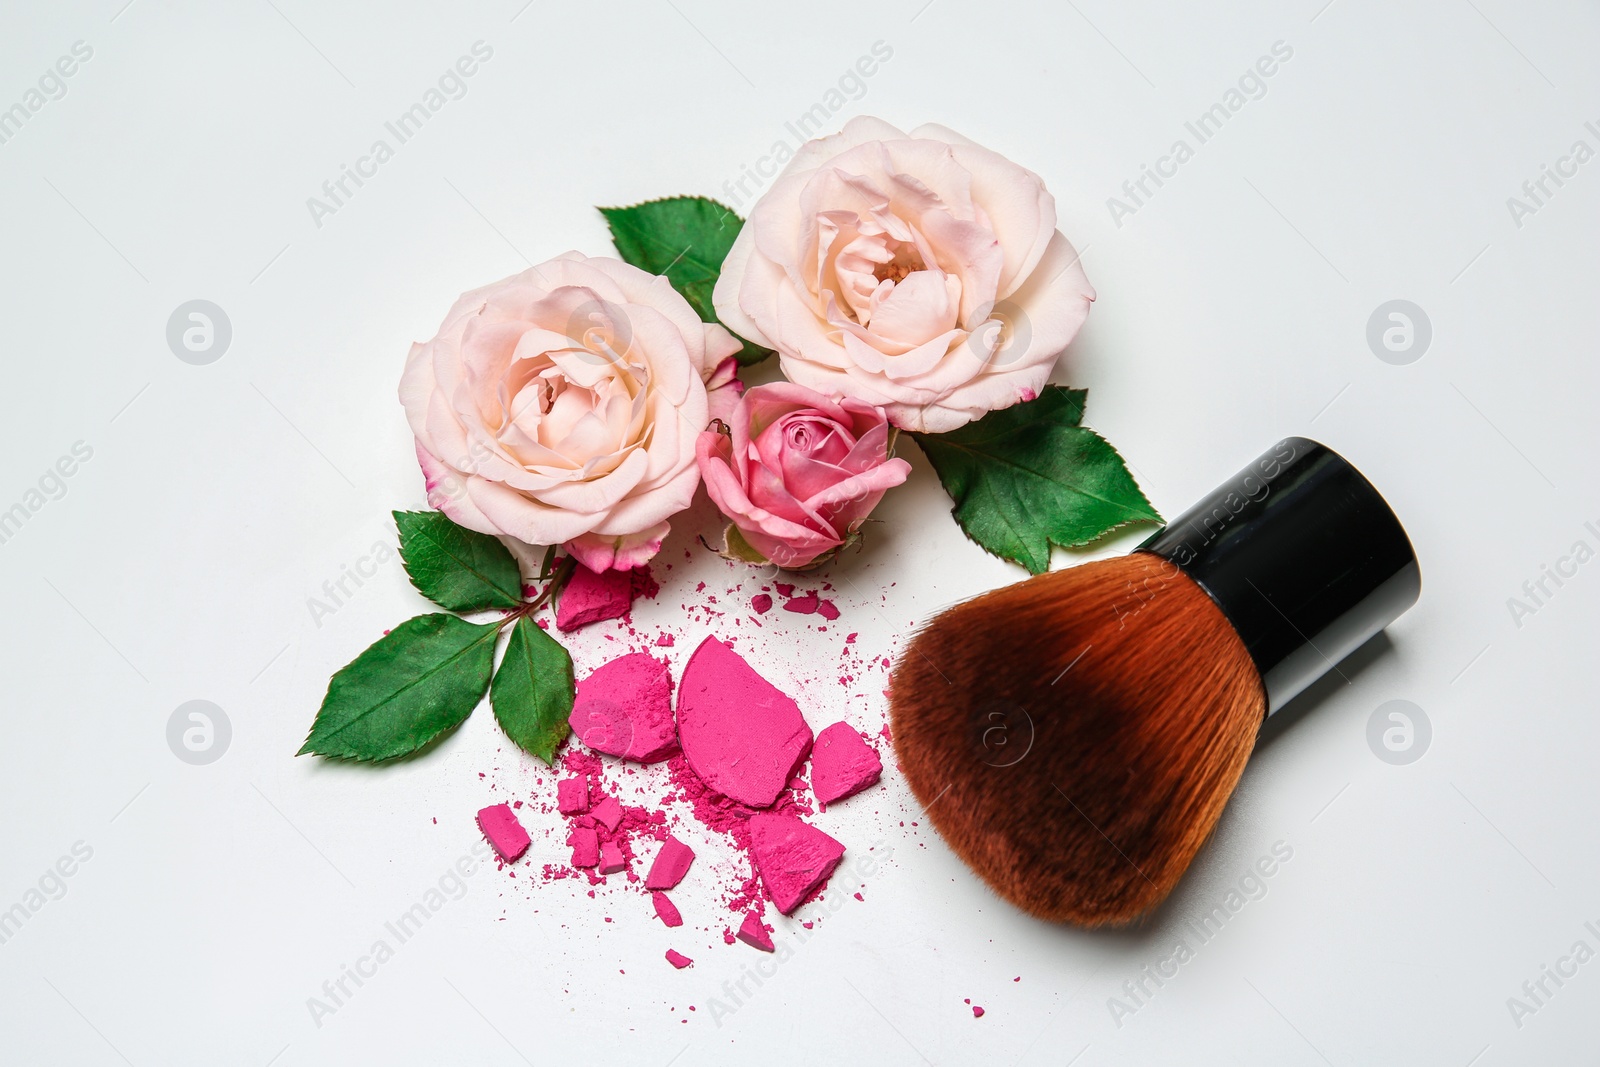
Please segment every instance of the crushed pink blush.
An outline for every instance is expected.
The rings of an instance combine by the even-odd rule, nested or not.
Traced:
[[[503,860],[513,862],[522,856],[530,846],[530,838],[509,805],[504,803],[484,808],[477,813],[477,822],[486,838]]]
[[[561,596],[556,613],[556,625],[561,632],[567,633],[593,623],[620,617],[628,612],[634,597],[633,571],[614,569],[596,573],[578,563]]]
[[[843,845],[822,831],[793,816],[761,812],[750,818],[751,854],[764,886],[781,914],[789,914],[814,890],[823,885],[839,862],[845,850]]]
[[[588,787],[584,778],[567,778],[559,781],[557,787],[557,808],[562,814],[571,815],[582,813],[588,809]]]
[[[615,658],[585,677],[576,687],[576,694],[569,720],[574,735],[591,750],[644,763],[660,762],[677,750],[678,744],[672,709],[672,682],[668,664],[640,651]]]
[[[759,809],[771,806],[811,749],[812,733],[794,701],[753,670],[745,660],[716,637],[707,637],[692,655],[680,682],[677,711],[679,739],[690,767],[708,785],[732,799]]]
[[[972,1005],[972,1013],[975,1019],[983,1017],[985,1013],[985,1009],[982,1006]]]
[[[620,845],[614,841],[607,841],[600,845],[599,873],[603,875],[618,873],[624,870],[627,865]]]
[[[682,925],[683,920],[680,911],[664,892],[658,890],[651,893],[654,910],[665,926],[672,928]]]
[[[830,622],[837,620],[840,616],[840,612],[836,605],[831,600],[823,599],[818,601],[817,612]]]
[[[761,913],[755,909],[746,914],[737,933],[737,939],[762,951],[771,952],[775,950],[769,931],[762,921]]]
[[[592,827],[575,826],[569,837],[569,843],[572,847],[572,866],[583,868],[595,867],[600,862],[598,835]]]
[[[694,858],[693,850],[675,837],[669,836],[662,846],[653,862],[646,879],[646,888],[653,890],[671,889],[678,885],[686,874]]]
[[[877,782],[881,774],[882,764],[877,753],[849,723],[839,722],[827,727],[817,735],[811,758],[812,790],[824,810],[831,804],[855,794]]]
[[[623,810],[621,804],[613,797],[608,796],[595,806],[589,814],[599,824],[605,826],[608,831],[615,832],[623,818]]]
[[[817,593],[809,593],[802,596],[788,599],[783,606],[786,611],[801,614],[812,614],[818,611],[820,601]]]
[[[680,970],[692,966],[694,960],[674,950],[668,949],[665,954],[666,960],[675,968]]]
[[[771,610],[774,604],[772,596],[765,593],[754,595],[751,600],[751,607],[758,614],[765,614]]]

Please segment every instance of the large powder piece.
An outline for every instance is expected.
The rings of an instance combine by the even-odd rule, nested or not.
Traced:
[[[849,723],[839,722],[826,727],[817,736],[811,759],[812,791],[823,807],[861,791],[879,780],[882,764],[878,754]]]
[[[736,935],[739,940],[762,951],[775,952],[775,947],[769,932],[763,922],[759,911],[752,911],[746,914]]]
[[[578,564],[561,595],[556,614],[556,625],[561,632],[566,633],[595,622],[619,617],[627,613],[632,604],[633,594],[633,571],[612,569],[597,574]]]
[[[504,803],[484,808],[477,813],[477,822],[486,838],[503,860],[513,862],[525,853],[530,844],[530,838],[509,805]]]
[[[825,882],[839,862],[845,850],[841,843],[796,817],[762,812],[750,818],[751,852],[757,870],[777,909],[784,914],[789,914],[814,890]]]
[[[574,867],[595,867],[600,861],[600,852],[597,832],[591,827],[574,827],[569,839],[573,850],[572,863]]]
[[[574,735],[591,750],[644,763],[658,762],[677,752],[678,742],[671,704],[672,683],[668,664],[640,651],[610,660],[578,683],[569,721]]]
[[[707,637],[694,653],[684,671],[678,697],[678,732],[683,751],[692,771],[716,791],[740,803],[757,808],[770,807],[799,768],[812,744],[812,733],[795,702],[756,673],[737,653],[715,637]]]
[[[653,890],[675,888],[686,874],[694,858],[694,851],[676,838],[669,836],[658,853],[647,875],[645,888]]]

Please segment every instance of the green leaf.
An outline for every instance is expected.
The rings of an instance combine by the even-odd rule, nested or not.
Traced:
[[[497,538],[461,527],[438,511],[398,512],[393,513],[400,537],[400,552],[406,570],[416,588],[435,603],[452,611],[467,612],[496,608],[511,609],[521,602],[521,576],[516,560]]]
[[[575,686],[572,662],[566,650],[527,615],[517,619],[491,687],[491,701],[497,722],[516,745],[552,766],[554,755],[570,732],[569,717],[574,704]]]
[[[712,304],[712,292],[725,258],[744,221],[728,207],[704,197],[672,197],[626,207],[598,208],[606,219],[619,254],[628,263],[655,274],[663,274],[688,301],[704,322],[719,322]],[[744,340],[743,350],[736,356],[741,365],[753,364],[772,354],[771,350]]]
[[[309,735],[300,752],[361,761],[387,760],[414,752],[465,720],[482,698],[490,680],[498,623],[472,624],[452,615],[437,613],[413,617],[391,631],[333,676]]]
[[[973,423],[944,434],[913,433],[955,503],[952,514],[967,536],[991,553],[1020,564],[1036,575],[1048,568],[1051,543],[1065,547],[1085,545],[1128,523],[1161,521],[1113,447],[1093,431],[1080,425],[1087,392],[1049,385],[1037,399],[990,413]]]

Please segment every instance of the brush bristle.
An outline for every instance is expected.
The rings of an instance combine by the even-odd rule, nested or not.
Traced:
[[[905,775],[932,823],[953,849],[1000,894],[1037,917],[1089,926],[1126,923],[1149,911],[1169,894],[1211,831],[1243,771],[1265,712],[1264,689],[1245,646],[1209,596],[1169,561],[1139,552],[1049,573],[959,604],[932,620],[900,655],[890,682],[893,738]]]

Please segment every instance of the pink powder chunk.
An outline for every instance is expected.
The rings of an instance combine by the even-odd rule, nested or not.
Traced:
[[[690,769],[712,789],[737,802],[760,809],[771,806],[811,749],[812,733],[794,701],[757,674],[736,652],[714,637],[707,637],[692,655],[680,683],[677,712],[679,739]]]
[[[787,598],[793,596],[795,586],[791,583],[773,583],[779,594]]]
[[[620,872],[625,869],[626,863],[620,847],[615,841],[607,841],[600,847],[599,873],[607,875]]]
[[[762,593],[754,596],[751,601],[752,609],[758,614],[764,614],[771,610],[774,602],[770,594]]]
[[[588,806],[587,784],[585,778],[569,778],[558,781],[557,792],[557,800],[558,810],[563,814],[571,815],[584,812]]]
[[[569,843],[573,849],[572,862],[575,867],[594,867],[599,861],[599,846],[597,832],[591,827],[575,827],[569,838]]]
[[[613,797],[606,797],[590,813],[597,822],[605,826],[608,831],[615,832],[623,817],[623,810],[619,802]]]
[[[578,563],[561,596],[557,611],[556,624],[559,630],[565,633],[599,621],[620,617],[630,609],[633,597],[633,571],[613,569],[596,573]]]
[[[803,614],[812,614],[818,611],[820,601],[816,593],[810,593],[805,595],[787,600],[783,606],[786,611]]]
[[[839,610],[834,603],[830,600],[823,599],[818,602],[817,613],[820,614],[829,621],[837,620],[840,616]]]
[[[843,845],[825,833],[793,816],[757,812],[749,821],[752,858],[763,883],[780,913],[789,914],[815,889],[825,882],[839,862],[845,850]]]
[[[687,872],[694,858],[693,850],[673,836],[669,836],[658,853],[647,875],[645,888],[653,890],[670,889],[678,885]]]
[[[980,1006],[972,1005],[972,1011],[974,1018],[981,1018],[985,1013],[985,1009]]]
[[[615,658],[597,669],[579,683],[569,721],[574,734],[591,750],[646,763],[662,761],[677,751],[678,744],[671,703],[672,683],[668,664],[640,651]]]
[[[760,913],[756,911],[747,912],[736,936],[740,940],[751,946],[766,952],[771,952],[775,950],[773,942],[761,919]]]
[[[477,813],[477,822],[486,838],[503,860],[512,862],[521,857],[530,845],[530,838],[508,804],[503,803],[484,808]]]
[[[681,954],[674,950],[670,949],[666,952],[665,957],[670,964],[675,968],[680,970],[693,965],[693,960]]]
[[[839,722],[827,727],[817,735],[811,762],[813,792],[823,807],[861,791],[879,780],[882,764],[878,754],[849,723]]]
[[[682,918],[679,910],[663,891],[653,891],[651,895],[656,914],[667,927],[672,928],[682,925]]]

